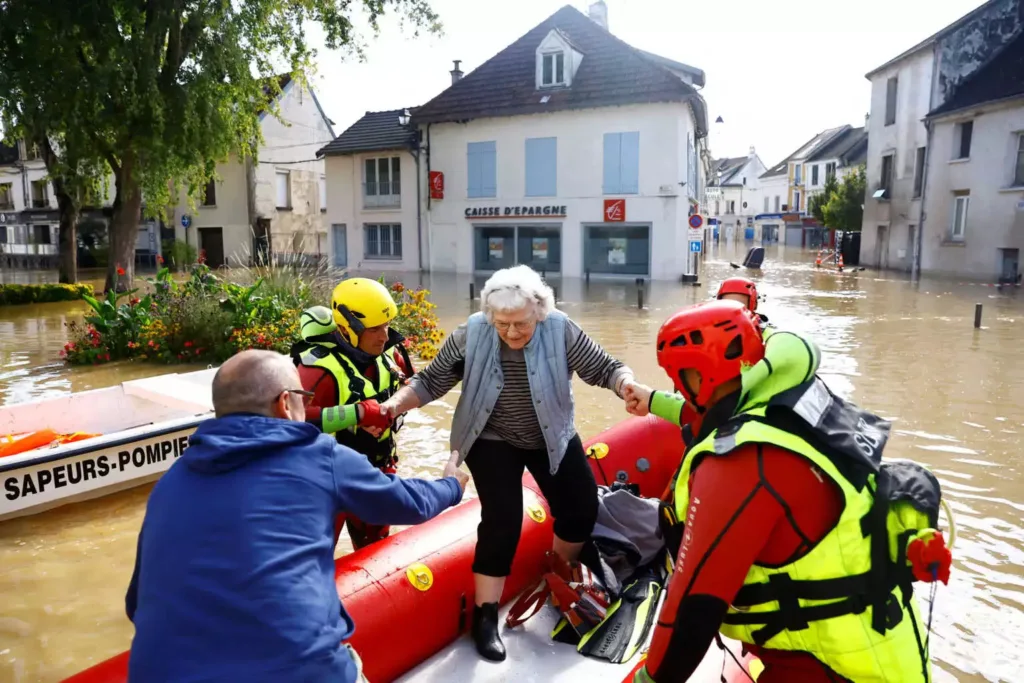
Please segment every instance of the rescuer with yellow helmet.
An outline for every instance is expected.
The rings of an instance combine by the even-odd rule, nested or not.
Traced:
[[[293,346],[291,354],[298,368],[303,388],[315,392],[306,419],[336,437],[337,441],[367,456],[373,464],[386,473],[395,473],[397,460],[394,434],[400,427],[401,421],[394,423],[388,413],[380,411],[380,405],[398,389],[415,370],[404,347],[404,337],[389,325],[398,316],[398,308],[389,290],[380,282],[366,278],[350,278],[339,283],[332,292],[331,309],[319,305],[304,311],[300,317],[300,328],[303,340]],[[347,520],[349,534],[356,550],[388,536],[390,527],[369,525],[349,515],[338,518],[336,525],[336,537]]]

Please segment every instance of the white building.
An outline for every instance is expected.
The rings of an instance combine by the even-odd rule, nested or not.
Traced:
[[[730,240],[738,237],[743,238],[748,226],[752,228],[755,215],[759,213],[763,197],[760,185],[760,176],[766,172],[766,168],[758,156],[754,147],[750,147],[748,155],[739,157],[719,159],[712,162],[712,174],[708,181],[706,191],[706,210],[709,215],[720,228],[720,237]]]
[[[255,160],[240,161],[235,157],[217,166],[217,179],[208,185],[199,206],[191,211],[183,192],[178,206],[170,215],[176,238],[205,253],[207,263],[212,267],[223,265],[247,265],[257,262],[288,262],[295,259],[318,260],[327,255],[329,243],[324,218],[327,206],[324,161],[316,156],[317,150],[334,138],[332,123],[322,109],[312,89],[287,74],[279,79],[281,90],[278,100],[281,120],[265,111],[260,116],[264,141]]]
[[[573,277],[585,274],[675,279],[688,272],[688,222],[704,195],[699,151],[707,130],[705,103],[695,88],[704,85],[703,71],[631,47],[607,32],[607,8],[598,1],[587,16],[567,5],[463,78],[456,62],[452,86],[427,103],[411,110],[412,124],[406,129],[399,124],[399,111],[368,114],[320,152],[327,158],[329,204],[327,213],[332,239],[344,239],[344,247],[331,246],[335,265],[388,270],[430,270],[461,273],[484,273],[522,262],[540,271]]]
[[[938,122],[928,118],[928,113],[938,111],[956,94],[956,88],[1020,34],[1024,20],[1021,0],[991,0],[954,23],[866,75],[872,84],[871,107],[868,124],[867,185],[861,243],[861,264],[887,269],[957,274],[964,277],[989,278],[1002,267],[994,244],[982,239],[977,248],[988,253],[983,257],[962,257],[951,255],[950,250],[964,250],[969,240],[950,240],[949,206],[936,214],[926,209],[923,199],[930,191],[929,172],[943,164],[965,163],[949,157],[950,140],[940,142]],[[940,194],[973,188],[976,193],[984,182],[997,183],[995,175],[1006,168],[983,170],[985,163],[969,163],[962,172],[949,169],[948,180],[940,180]],[[930,150],[932,145],[944,144],[944,150]],[[954,204],[950,197],[943,197],[942,204]],[[975,201],[969,207],[985,211]],[[974,221],[968,212],[967,226]]]
[[[854,172],[866,162],[868,140],[866,127],[845,126],[843,131],[808,157],[804,165],[806,206],[810,208],[810,201],[814,196],[823,192],[829,178],[834,177],[840,182],[848,175]]]
[[[44,162],[32,145],[18,139],[15,145],[9,146],[0,143],[0,253],[4,254],[30,257],[52,257],[57,254],[59,217],[54,214],[57,206]]]
[[[788,247],[807,248],[816,248],[820,246],[823,235],[822,227],[813,220],[808,211],[808,194],[823,188],[825,175],[831,169],[827,165],[850,142],[851,126],[845,125],[819,132],[790,155],[760,176],[761,204],[762,213],[758,213],[754,218],[753,238],[767,242],[777,241]]]
[[[985,65],[957,86],[945,104],[929,114],[928,119],[932,132],[927,164],[927,186],[923,194],[925,220],[921,248],[921,270],[932,273],[985,279],[989,282],[1020,282],[1020,252],[1024,247],[1024,36],[1023,32]]]

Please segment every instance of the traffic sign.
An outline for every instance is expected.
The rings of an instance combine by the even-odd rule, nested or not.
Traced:
[[[689,243],[690,249],[688,250],[692,253],[701,253],[701,241],[690,241]]]
[[[689,224],[691,228],[697,229],[701,228],[703,224],[703,217],[699,214],[695,214],[689,217]]]
[[[187,214],[183,214],[181,218],[181,224],[183,228],[188,229],[190,226],[192,221],[191,216]]]

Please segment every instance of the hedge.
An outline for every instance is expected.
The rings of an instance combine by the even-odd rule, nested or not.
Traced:
[[[89,284],[40,284],[34,285],[0,284],[0,306],[7,306],[37,303],[47,303],[82,300],[84,295],[94,296],[93,286]]]

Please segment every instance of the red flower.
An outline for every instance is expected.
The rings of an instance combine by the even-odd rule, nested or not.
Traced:
[[[156,257],[156,261],[158,264],[162,264],[164,261],[163,257],[161,255],[157,255]]]
[[[193,345],[191,341],[187,341],[183,343],[185,348],[189,348]]]
[[[126,274],[124,269],[120,267],[117,267],[117,275],[122,276],[124,276]]]
[[[130,301],[130,305],[134,306],[140,303],[140,299],[138,298],[132,298]]]
[[[155,341],[151,340],[148,342],[148,346],[152,348],[153,346],[154,348],[154,342]]]

